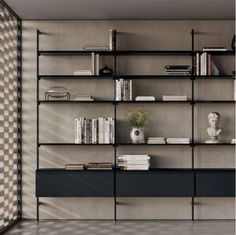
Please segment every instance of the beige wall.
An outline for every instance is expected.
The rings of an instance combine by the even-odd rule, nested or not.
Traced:
[[[234,32],[234,21],[229,21],[23,21],[23,216],[27,218],[36,218],[35,180],[36,158],[36,28],[45,33],[40,39],[40,48],[47,50],[81,50],[84,44],[95,43],[107,43],[107,29],[116,28],[118,32],[118,50],[149,50],[168,49],[191,50],[190,32],[193,27],[198,33],[196,37],[196,49],[200,49],[204,46],[226,46],[230,48],[231,39]],[[110,104],[93,105],[87,104],[79,105],[75,104],[69,105],[63,104],[59,105],[40,105],[40,140],[44,142],[49,141],[61,141],[74,142],[74,118],[83,115],[87,117],[110,116],[114,113]],[[136,218],[186,219],[191,218],[191,200],[187,198],[118,198],[117,217],[121,219]],[[40,218],[113,218],[113,198],[51,198],[49,199],[41,199]],[[169,137],[191,137],[191,108],[189,104],[169,105],[162,104],[156,105],[151,104],[144,107],[151,113],[152,118],[149,125],[146,129],[146,134]],[[96,146],[88,147],[84,146],[66,147],[40,147],[40,167],[63,167],[65,163],[74,162],[103,161],[113,161],[113,147]],[[170,168],[175,167],[191,167],[191,147],[165,146],[156,147],[152,146],[142,147],[118,147],[118,153],[147,153],[153,155],[153,166]],[[118,58],[118,73],[129,74],[161,74],[165,64],[174,63],[192,63],[189,57],[130,57]],[[206,138],[207,116],[210,111],[218,111],[222,115],[221,126],[223,130],[222,140],[229,141],[234,135],[234,104],[204,104],[196,106],[196,139],[203,142]],[[40,96],[42,97],[49,86],[58,85],[65,85],[72,94],[81,93],[90,93],[97,98],[112,98],[112,81],[90,80],[92,81],[40,81]],[[223,146],[196,147],[195,167],[223,167],[227,168],[234,167],[234,148]],[[158,99],[164,94],[185,94],[190,97],[191,81],[152,81],[145,82],[134,81],[134,95],[155,95]],[[234,198],[199,198],[195,207],[195,217],[201,219],[220,218],[230,219],[234,217]],[[71,74],[75,68],[89,68],[89,57],[46,57],[40,60],[40,66],[41,74]],[[233,99],[233,81],[208,81],[196,81],[196,98],[201,99]],[[129,141],[129,128],[125,119],[125,114],[133,105],[118,105],[118,138],[122,141]],[[231,73],[234,67],[233,58],[215,58],[216,63],[224,73]],[[112,65],[107,57],[102,59],[102,64]]]

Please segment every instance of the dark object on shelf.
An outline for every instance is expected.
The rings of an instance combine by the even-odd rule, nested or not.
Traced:
[[[235,51],[235,34],[232,39],[231,46],[232,50]]]
[[[107,67],[107,65],[104,66],[106,67],[104,67],[99,70],[99,74],[102,75],[112,75],[113,74],[113,70],[111,68]]]
[[[67,91],[65,87],[59,86],[55,86],[51,87],[48,91],[45,92],[45,100],[49,100],[50,97],[58,99],[61,98],[65,98],[65,96],[67,100],[70,100],[70,93],[68,92]]]

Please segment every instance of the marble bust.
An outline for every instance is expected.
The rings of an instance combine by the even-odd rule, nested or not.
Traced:
[[[211,112],[210,114],[209,112],[208,119],[210,126],[211,127],[207,128],[207,132],[210,137],[210,139],[204,142],[209,143],[220,143],[220,140],[219,142],[218,137],[222,131],[219,127],[220,118],[220,114],[217,112]]]

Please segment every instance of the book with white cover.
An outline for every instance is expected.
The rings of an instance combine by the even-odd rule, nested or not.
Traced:
[[[78,144],[79,143],[78,132],[78,119],[75,119],[75,143]]]
[[[73,75],[77,75],[80,76],[78,75],[85,76],[89,76],[93,75],[92,71],[90,70],[75,70],[73,73]]]
[[[116,30],[114,29],[109,29],[109,49],[112,51],[116,49]]]
[[[95,61],[95,75],[99,75],[100,65],[100,59],[99,54],[96,54]]]
[[[98,138],[98,143],[101,144],[103,143],[103,132],[104,134],[103,129],[103,118],[99,117],[101,118],[98,118],[98,133],[99,131]]]
[[[200,75],[205,76],[207,75],[207,53],[205,52],[201,54],[200,58],[201,64],[200,63],[201,70],[200,73],[201,71]]]
[[[96,69],[95,60],[95,54],[93,51],[91,54],[91,71],[92,75],[95,75],[95,67]]]
[[[138,96],[134,99],[137,101],[155,101],[155,97],[153,96]]]
[[[105,50],[110,50],[108,45],[102,44],[89,44],[91,45],[86,45],[82,48],[85,50],[90,51],[98,51],[102,50],[107,51]]]

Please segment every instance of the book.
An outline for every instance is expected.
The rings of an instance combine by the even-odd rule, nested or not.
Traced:
[[[132,80],[125,80],[121,78],[117,80],[116,81],[116,100],[119,101],[128,101],[132,100],[132,87],[133,89],[132,84]]]
[[[116,29],[109,29],[109,49],[112,51],[116,50]]]
[[[110,50],[108,45],[102,44],[88,44],[90,45],[86,45],[82,48],[85,50],[90,51],[103,51]]]
[[[184,96],[170,95],[163,95],[163,101],[187,101],[187,96],[183,95]]]
[[[93,75],[99,75],[100,65],[100,58],[99,54],[96,54],[95,59],[95,74]]]
[[[202,51],[227,51],[227,48],[225,47],[203,47]]]
[[[92,52],[91,55],[91,71],[92,75],[95,75],[96,72],[95,71],[96,67],[95,62],[95,53]]]
[[[78,95],[72,100],[77,101],[93,101],[94,100],[92,96],[90,95]]]
[[[190,143],[190,139],[188,138],[167,138],[166,140],[167,144],[175,144],[173,143],[182,144],[180,143],[184,144],[186,143],[189,144]]]
[[[112,170],[113,166],[113,164],[109,162],[92,162],[88,163],[88,164],[86,168],[89,170]]]
[[[93,74],[92,70],[84,70],[80,69],[82,70],[75,70],[73,73],[73,75],[80,75],[89,76],[93,75]]]
[[[153,96],[138,96],[134,99],[137,101],[155,101],[155,97]]]
[[[65,170],[84,170],[84,164],[66,164],[65,166]]]

